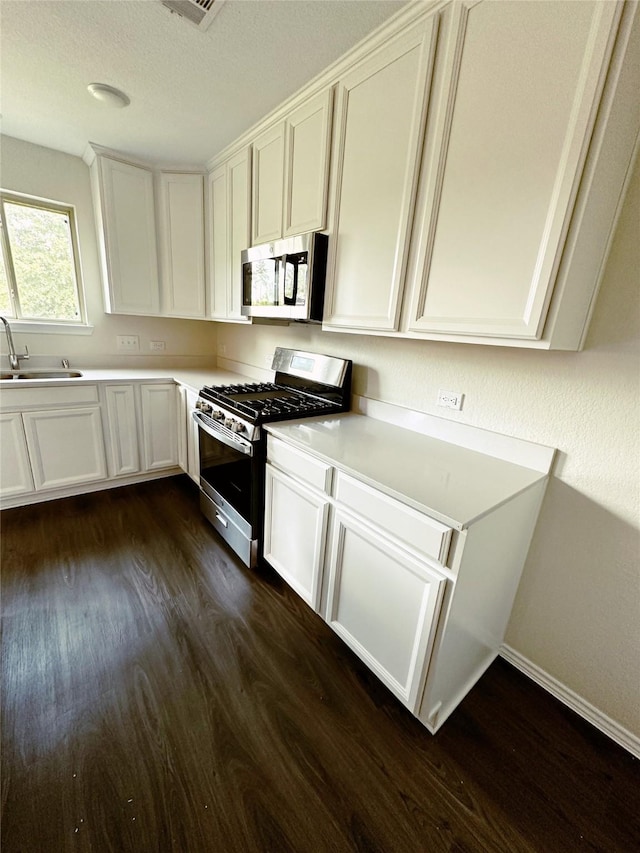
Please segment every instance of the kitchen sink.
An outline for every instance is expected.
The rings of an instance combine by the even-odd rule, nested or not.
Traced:
[[[24,380],[28,380],[72,378],[77,378],[83,375],[81,372],[72,370],[32,370],[34,371],[15,372],[7,373],[9,372],[0,373],[0,380],[15,379]]]

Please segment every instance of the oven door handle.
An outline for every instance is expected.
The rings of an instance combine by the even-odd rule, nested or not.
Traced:
[[[198,427],[213,438],[242,453],[249,456],[253,456],[253,447],[252,443],[240,437],[236,437],[228,434],[219,429],[208,424],[204,421],[199,411],[193,411],[192,416]]]

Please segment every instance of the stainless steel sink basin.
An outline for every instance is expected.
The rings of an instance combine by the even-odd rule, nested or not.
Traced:
[[[32,370],[34,371],[21,372],[16,375],[16,379],[29,379],[33,380],[55,378],[75,378],[83,376],[81,372],[72,370]]]
[[[0,380],[14,379],[25,380],[56,379],[77,378],[83,375],[80,371],[68,370],[63,369],[59,370],[34,370],[30,371],[24,371],[4,372],[0,373]]]

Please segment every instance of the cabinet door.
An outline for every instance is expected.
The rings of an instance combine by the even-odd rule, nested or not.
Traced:
[[[227,318],[250,322],[241,315],[242,295],[242,279],[241,252],[249,247],[251,243],[251,162],[250,150],[248,146],[228,161],[229,209],[228,215],[229,229],[229,277],[227,307]]]
[[[280,123],[275,127],[268,130],[256,138],[253,144],[253,186],[252,203],[253,213],[252,244],[259,244],[279,239],[282,235],[283,186],[284,152],[284,124]]]
[[[265,514],[264,557],[287,582],[315,611],[319,611],[321,588],[322,569],[328,514],[328,500],[320,494],[314,492],[267,464],[265,491]]]
[[[209,189],[208,197],[209,211],[209,268],[208,315],[213,318],[220,319],[225,319],[227,315],[227,309],[229,282],[229,238],[228,215],[228,183],[227,166],[226,162],[209,175],[208,183]]]
[[[336,511],[332,527],[332,543],[329,564],[328,598],[325,618],[334,630],[411,711],[415,712],[419,704],[434,637],[435,627],[446,582],[424,563],[412,557],[391,541],[380,537],[374,530],[341,511]]]
[[[22,419],[20,413],[11,413],[0,415],[0,496],[8,498],[33,491],[34,487]]]
[[[446,52],[446,83],[439,95],[433,138],[427,139],[425,205],[418,220],[419,245],[417,271],[412,288],[408,326],[411,331],[435,331],[536,339],[541,335],[591,129],[620,10],[618,3],[519,3],[467,2],[456,5]]]
[[[216,169],[209,177],[209,245],[210,249],[209,298],[208,315],[215,319],[228,319],[248,321],[241,313],[242,280],[241,251],[249,247],[251,240],[250,197],[251,193],[249,148],[246,148]]]
[[[178,386],[178,464],[195,482],[199,484],[199,465],[198,428],[192,416],[199,395],[184,386]]]
[[[150,170],[101,156],[98,159],[101,180],[107,282],[110,296],[108,310],[117,313],[158,315],[160,311],[153,176]]]
[[[148,471],[173,467],[177,465],[178,458],[176,387],[172,382],[164,384],[141,384],[142,425],[144,469]]]
[[[160,239],[162,263],[162,315],[201,318],[205,316],[204,228],[204,179],[202,175],[182,173],[162,173],[159,178],[160,190]]]
[[[406,272],[409,229],[414,206],[419,154],[425,118],[428,92],[435,51],[437,20],[434,16],[395,39],[350,72],[338,86],[336,117],[337,154],[335,171],[334,206],[325,309],[325,326],[378,330],[396,330],[399,323],[400,300]]]
[[[107,478],[107,470],[100,407],[78,409],[53,410],[23,413],[23,417],[36,490],[59,488]]]
[[[108,456],[110,475],[114,477],[133,474],[140,470],[136,409],[134,389],[133,385],[110,385],[105,388],[106,409],[109,431]]]
[[[330,90],[309,100],[291,114],[285,121],[285,181],[283,237],[325,228],[328,181],[332,94]]]

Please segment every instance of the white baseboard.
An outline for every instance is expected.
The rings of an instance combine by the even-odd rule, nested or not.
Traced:
[[[640,758],[640,738],[607,716],[577,694],[522,655],[507,645],[503,645],[500,650],[500,656],[506,660],[598,729],[632,754],[635,758]]]
[[[0,510],[8,509],[96,492],[173,476],[186,473],[178,466],[157,471],[141,472],[127,476],[107,479],[81,484],[77,484],[69,487],[35,492],[4,499],[0,503]]]

